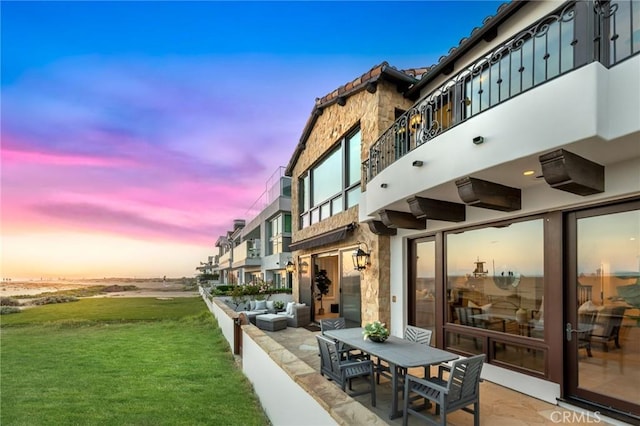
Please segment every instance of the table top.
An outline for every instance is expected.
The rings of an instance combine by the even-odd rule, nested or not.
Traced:
[[[363,328],[349,328],[347,329],[333,330],[325,331],[324,334],[329,337],[343,342],[348,345],[385,360],[398,366],[407,368],[437,364],[454,360],[460,358],[456,354],[393,336],[389,336],[385,343],[381,343],[373,342],[369,340],[364,340],[363,332]]]

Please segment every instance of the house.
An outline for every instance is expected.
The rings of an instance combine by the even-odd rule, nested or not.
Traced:
[[[265,190],[253,204],[245,214],[246,219],[238,219],[234,221],[233,229],[224,236],[220,236],[214,245],[218,248],[218,266],[222,282],[226,284],[245,284],[261,280],[272,283],[276,287],[291,287],[291,274],[286,271],[286,264],[291,261],[291,254],[288,247],[291,240],[291,179],[284,175],[284,167],[279,167],[266,182]]]
[[[293,294],[302,302],[312,306],[312,319],[339,315],[356,324],[377,319],[387,322],[390,318],[390,287],[388,255],[390,236],[373,234],[367,225],[358,224],[360,199],[363,190],[362,164],[373,141],[413,102],[401,94],[417,82],[422,70],[399,71],[384,62],[316,101],[299,141],[286,169],[285,175],[291,176],[292,192],[292,224],[294,240],[290,246],[293,260]],[[369,255],[370,266],[356,270],[353,260],[354,251],[358,250]],[[329,280],[327,290],[320,300],[314,282],[317,275]]]
[[[389,322],[393,334],[400,335],[407,324],[433,329],[436,346],[465,355],[486,353],[485,378],[550,402],[563,401],[636,424],[640,419],[640,399],[636,383],[640,382],[640,306],[630,294],[640,285],[640,5],[638,1],[584,1],[516,1],[502,6],[414,82],[393,98],[394,107],[405,110],[393,123],[360,117],[365,165],[356,219],[348,209],[340,218],[330,217],[317,223],[307,201],[300,200],[307,170],[324,165],[317,161],[343,137],[348,139],[358,120],[337,115],[350,106],[330,105],[317,121],[288,169],[294,181],[294,245],[324,231],[357,222],[358,235],[344,241],[353,249],[356,239],[366,241],[372,251],[370,267],[361,275],[363,322],[375,317]],[[590,323],[582,314],[593,311]]]

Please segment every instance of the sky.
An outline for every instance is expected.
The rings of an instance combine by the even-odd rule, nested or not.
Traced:
[[[214,242],[242,218],[265,189],[266,181],[280,166],[287,166],[316,100],[385,61],[400,69],[431,66],[502,4],[494,1],[298,2],[133,2],[12,2],[0,2],[1,27],[1,112],[0,177],[2,278],[23,279],[130,277],[194,277],[195,267],[215,253]]]

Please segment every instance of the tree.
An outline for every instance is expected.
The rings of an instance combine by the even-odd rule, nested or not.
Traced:
[[[323,269],[316,273],[315,279],[315,283],[317,292],[316,295],[316,299],[320,301],[320,308],[318,312],[320,316],[324,314],[323,301],[323,297],[328,294],[331,283],[331,280],[327,276],[327,271]]]

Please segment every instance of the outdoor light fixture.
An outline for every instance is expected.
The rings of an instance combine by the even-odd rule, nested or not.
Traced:
[[[417,167],[422,167],[424,163],[422,162],[424,161],[419,160],[415,160],[414,162],[413,160],[412,166]]]
[[[363,242],[357,242],[359,246],[357,250],[354,251],[352,256],[353,258],[354,269],[360,271],[364,270],[370,263],[370,256],[369,249],[367,244]],[[365,246],[367,251],[365,251],[361,248],[361,244]]]
[[[380,186],[382,188],[387,188],[388,186],[388,184],[386,183],[381,183]]]
[[[484,141],[484,137],[482,136],[478,136],[473,138],[473,143],[477,145],[482,144]]]
[[[409,121],[412,128],[414,129],[420,126],[422,119],[421,115],[417,114],[411,117]]]
[[[287,273],[291,273],[295,272],[296,268],[295,264],[290,259],[285,266],[285,269]]]

